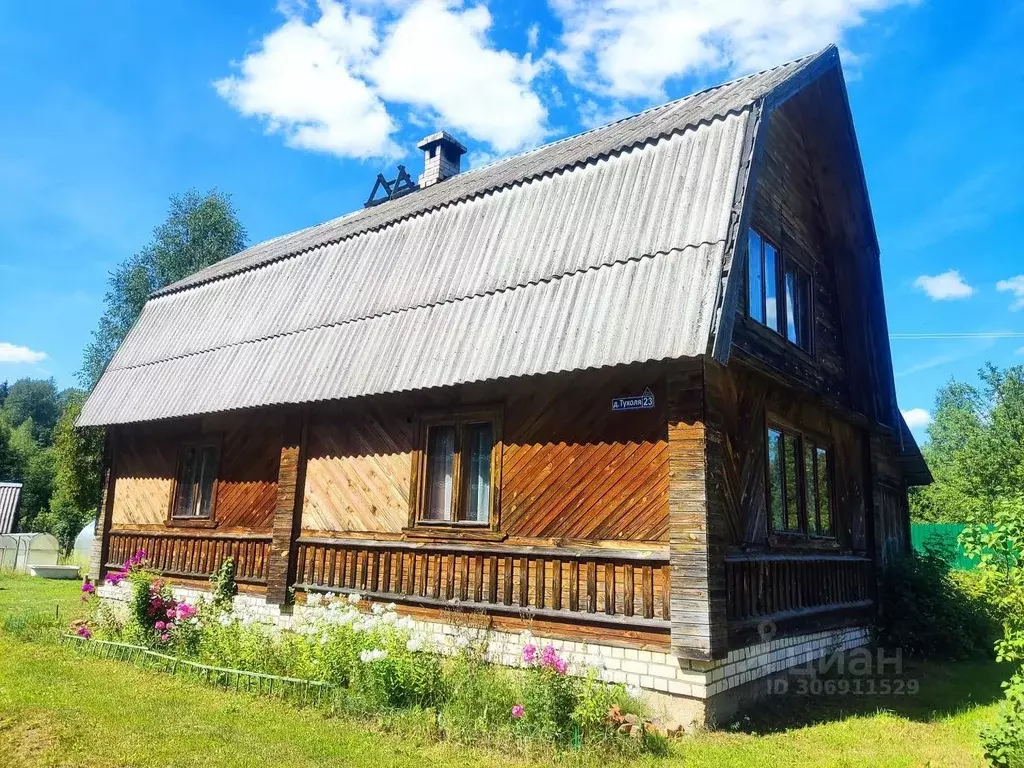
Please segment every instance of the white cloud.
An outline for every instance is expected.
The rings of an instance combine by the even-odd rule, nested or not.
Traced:
[[[914,286],[925,292],[932,300],[950,300],[967,298],[974,293],[974,288],[967,284],[957,270],[950,270],[944,273],[932,276],[926,275],[919,276],[914,282]]]
[[[0,342],[0,363],[21,364],[32,364],[40,362],[48,357],[46,353],[33,350],[27,347],[16,345],[6,342]]]
[[[592,99],[588,99],[581,102],[578,109],[581,125],[585,128],[594,128],[608,124],[630,115],[631,113],[622,103],[615,102],[602,106]]]
[[[1024,274],[1007,279],[999,281],[996,286],[997,290],[1001,292],[1008,292],[1012,294],[1014,299],[1010,309],[1015,311],[1024,309]]]
[[[528,27],[527,32],[527,43],[530,50],[536,49],[538,45],[540,28],[539,24],[535,23]]]
[[[246,56],[240,66],[240,74],[215,82],[217,92],[244,115],[264,118],[269,132],[283,134],[289,146],[358,158],[401,155],[391,138],[397,127],[382,101],[362,76],[378,48],[373,20],[366,16],[351,12],[332,0],[320,2],[320,18],[309,25],[298,15],[289,14],[284,24],[263,38],[257,51]]]
[[[842,40],[845,32],[864,23],[866,14],[901,4],[903,0],[632,0],[548,0],[563,25],[562,45],[553,55],[574,82],[589,89],[619,97],[636,96],[654,98],[662,96],[666,80],[675,76],[698,75],[724,69],[738,74],[762,69]]]
[[[484,5],[464,7],[459,0],[421,0],[412,4],[401,0],[370,4],[362,0],[320,0],[313,15],[304,0],[279,0],[278,10],[286,17],[282,25],[265,36],[237,67],[238,72],[215,82],[216,91],[244,116],[262,118],[268,132],[282,134],[289,146],[356,158],[397,157],[406,153],[393,139],[400,127],[391,109],[395,103],[411,105],[421,119],[485,142],[501,153],[523,147],[543,139],[547,113],[530,84],[539,69],[528,54],[522,58],[491,46],[486,36],[493,20]]]
[[[913,408],[906,411],[901,411],[904,418],[909,428],[914,429],[922,428],[928,425],[932,420],[931,414],[925,409],[921,408]]]
[[[547,112],[530,84],[539,69],[528,55],[521,59],[510,52],[491,48],[486,36],[493,19],[484,5],[463,8],[437,0],[422,0],[406,11],[390,29],[379,54],[372,66],[372,77],[381,95],[386,99],[406,103],[436,113],[439,125],[455,132],[461,131],[487,143],[500,152],[508,152],[537,142],[544,137]]]

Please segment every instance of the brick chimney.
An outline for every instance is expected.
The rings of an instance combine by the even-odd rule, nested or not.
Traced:
[[[467,151],[466,147],[445,131],[439,131],[424,138],[417,146],[424,151],[424,170],[418,181],[421,188],[427,187],[456,175],[460,172],[460,157]]]

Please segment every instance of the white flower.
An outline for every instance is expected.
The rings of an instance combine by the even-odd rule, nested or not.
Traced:
[[[374,649],[372,650],[365,650],[360,653],[360,659],[362,663],[372,663],[376,661],[381,660],[387,657],[387,651],[380,649]]]
[[[321,604],[326,607],[328,607],[332,604],[333,596],[329,594],[321,594]]]
[[[198,625],[199,621],[198,617],[194,617],[190,619],[190,624],[194,625]]]
[[[371,610],[374,615],[381,615],[385,610],[384,606],[378,603],[373,603]]]
[[[403,630],[412,630],[414,627],[414,623],[413,619],[409,616],[405,616],[397,620],[396,627]]]
[[[323,599],[321,593],[308,593],[306,600],[306,605],[311,607],[315,607],[320,605]]]
[[[352,593],[348,595],[348,602],[352,605],[358,605],[361,601],[361,596],[357,593]]]
[[[393,612],[385,613],[379,618],[383,623],[387,625],[395,625],[399,620],[399,616]]]
[[[221,626],[226,627],[230,626],[234,621],[233,617],[229,613],[224,613],[219,617],[218,622]]]
[[[642,694],[642,690],[639,686],[633,685],[626,685],[626,691],[629,696],[635,699],[639,699]]]
[[[417,636],[410,639],[407,643],[407,650],[411,652],[416,652],[420,651],[423,647],[424,641],[422,637]]]
[[[325,645],[329,642],[329,637],[326,633],[321,636],[320,641],[320,645]]]
[[[395,611],[397,607],[395,603],[391,602],[392,603],[388,603],[385,607],[385,610],[391,612]]]

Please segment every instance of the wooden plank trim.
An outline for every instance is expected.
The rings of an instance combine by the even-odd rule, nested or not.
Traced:
[[[587,561],[591,560],[642,563],[656,566],[669,564],[668,551],[600,548],[571,548],[552,546],[509,547],[488,545],[468,545],[457,543],[443,543],[433,542],[425,543],[396,540],[380,540],[316,537],[303,537],[296,539],[298,545],[348,547],[364,549],[407,550],[436,553],[456,553],[503,556]]]
[[[663,630],[670,630],[671,622],[667,620],[655,619],[598,613],[594,614],[517,605],[508,606],[471,600],[459,600],[459,608],[478,610],[486,612],[526,618],[553,619],[584,624],[603,624],[621,627],[630,627]],[[295,588],[312,592],[340,594],[358,594],[365,599],[422,606],[452,608],[451,602],[442,598],[424,597],[391,592],[373,592],[342,587],[329,587],[304,583],[295,585]]]

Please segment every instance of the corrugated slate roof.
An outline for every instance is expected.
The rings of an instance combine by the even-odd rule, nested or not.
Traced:
[[[0,534],[10,533],[13,529],[16,517],[22,484],[18,483],[0,483]]]
[[[618,122],[467,173],[396,200],[260,244],[154,294],[83,409],[79,425],[125,423],[273,404],[306,402],[451,385],[466,382],[705,354],[713,337],[732,235],[744,189],[759,106],[809,68],[837,63],[834,47],[817,54],[650,110]]]

